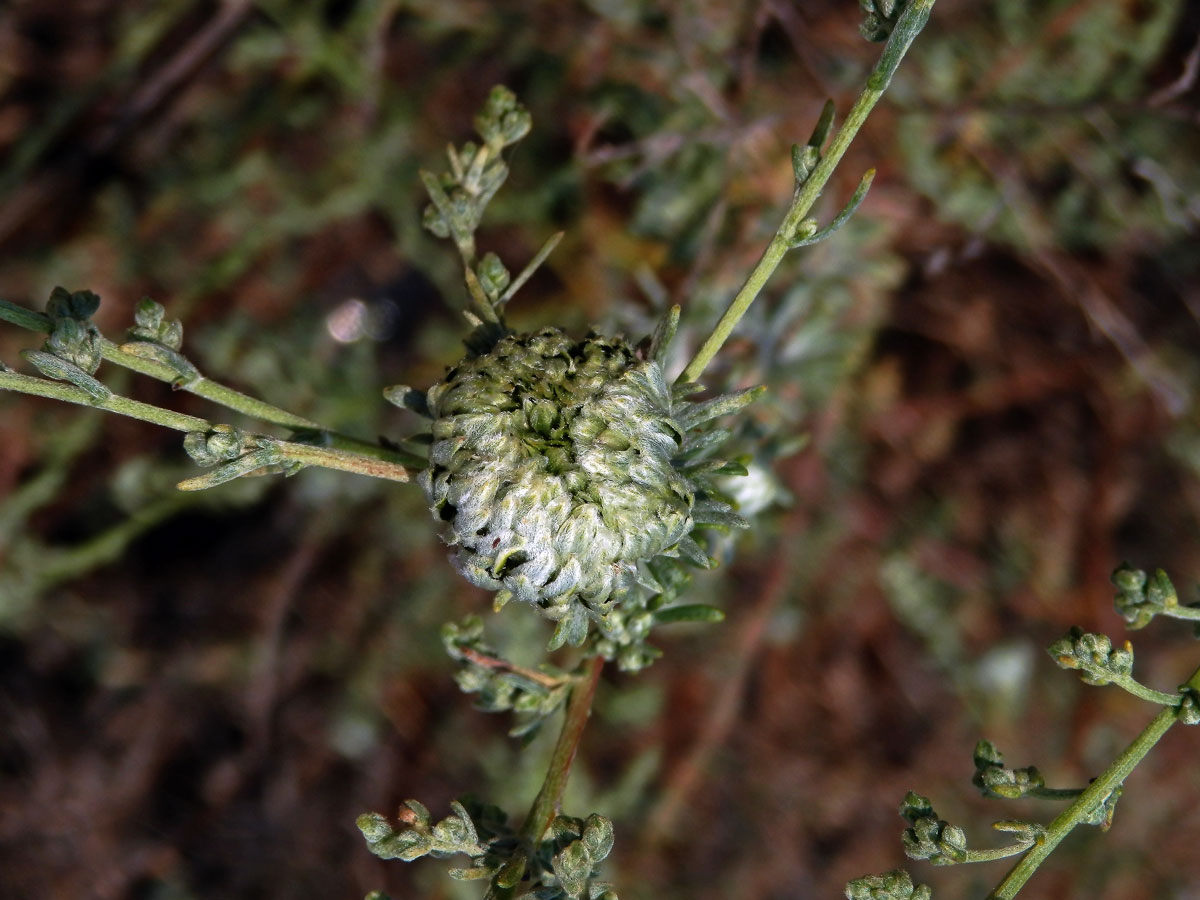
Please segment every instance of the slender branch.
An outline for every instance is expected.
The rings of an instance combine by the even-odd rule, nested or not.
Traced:
[[[408,482],[408,469],[402,464],[345,451],[259,436],[262,446],[224,464],[205,474],[179,482],[177,488],[184,491],[204,490],[245,475],[283,471],[290,474],[305,466],[315,466],[400,482]]]
[[[10,371],[0,371],[0,390],[11,390],[117,413],[183,432],[207,431],[213,426],[204,419],[175,412],[113,394],[100,399],[82,388],[60,382]]]
[[[468,646],[456,647],[456,652],[466,659],[482,667],[510,673],[521,677],[548,690],[552,690],[562,684],[566,676],[555,676],[515,664],[501,658],[490,656]]]
[[[137,401],[109,392],[102,398],[74,385],[8,371],[0,371],[0,390],[6,389],[117,413],[183,432],[206,432],[213,429],[213,424],[204,419],[175,412]],[[408,480],[408,470],[401,460],[407,460],[407,455],[371,445],[365,445],[378,453],[385,453],[394,458],[379,458],[340,448],[316,446],[264,437],[264,449],[255,452],[263,454],[260,465],[250,465],[252,454],[228,464],[246,470],[237,472],[243,474],[257,468],[289,462],[305,466],[317,466],[403,482]],[[195,490],[210,487],[230,479],[219,475],[224,468],[216,472],[186,480],[177,486],[182,490]]]
[[[588,660],[576,686],[569,697],[562,729],[552,754],[545,779],[521,830],[522,838],[532,843],[540,841],[558,812],[574,758],[590,713],[595,691],[604,662],[602,657],[596,656]]]
[[[966,855],[960,862],[964,864],[973,863],[990,862],[1014,856],[1027,851],[1034,845],[1027,841],[998,848],[976,850],[972,849],[966,851]]]
[[[1146,686],[1130,676],[1112,678],[1112,683],[1120,687],[1132,695],[1149,702],[1171,707],[1177,706],[1181,699],[1179,693],[1167,693]]]
[[[1084,789],[1076,788],[1060,788],[1034,787],[1029,790],[1026,796],[1050,800],[1071,800],[1076,798],[1082,793]]]
[[[1190,606],[1171,606],[1157,612],[1157,614],[1183,620],[1200,621],[1200,607]]]
[[[1010,871],[989,896],[988,900],[1012,900],[1041,864],[1074,827],[1084,821],[1111,792],[1122,784],[1129,775],[1178,719],[1179,709],[1177,705],[1162,710],[1104,772],[1083,791],[1075,801],[1047,826],[1046,833]],[[1200,667],[1190,677],[1185,686],[1200,690]]]
[[[551,236],[520,273],[513,280],[508,287],[498,299],[496,305],[502,305],[508,302],[527,281],[549,256],[564,236],[564,232],[560,231]]]
[[[798,228],[818,198],[854,137],[884,92],[907,50],[927,21],[935,0],[912,0],[899,19],[866,86],[810,175],[799,186],[780,227],[742,288],[705,342],[679,377],[679,383],[696,382],[735,328],[794,242]]]

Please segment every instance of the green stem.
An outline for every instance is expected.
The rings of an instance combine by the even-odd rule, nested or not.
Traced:
[[[1077,798],[1083,791],[1083,789],[1071,788],[1050,788],[1043,787],[1030,789],[1026,796],[1042,799],[1055,800],[1071,800]]]
[[[1034,845],[1010,871],[989,896],[988,900],[1012,900],[1041,864],[1076,825],[1083,823],[1091,813],[1111,792],[1122,784],[1129,775],[1178,719],[1179,706],[1175,705],[1162,710],[1117,758],[1106,771],[1093,781],[1047,828],[1044,838]],[[1200,690],[1200,667],[1188,679],[1187,686]]]
[[[604,662],[602,657],[596,656],[588,660],[576,686],[572,690],[567,704],[563,726],[551,757],[546,777],[521,830],[521,838],[535,844],[541,840],[558,812],[574,758],[590,713],[595,691]]]
[[[213,424],[204,419],[175,412],[113,394],[100,399],[73,385],[9,371],[0,371],[0,388],[113,412],[183,432],[207,432],[213,428]],[[325,447],[268,438],[273,463],[291,461],[306,466],[316,466],[403,482],[408,480],[407,455],[371,445],[364,445],[375,453],[370,455],[336,447]],[[179,488],[183,490],[195,490],[221,483],[209,474],[181,482]]]
[[[798,187],[782,224],[743,286],[708,338],[679,377],[679,383],[696,382],[760,292],[791,246],[797,228],[815,203],[854,137],[886,89],[908,48],[927,21],[935,0],[912,0],[899,19],[866,86],[810,175]]]
[[[207,420],[171,411],[113,394],[103,399],[98,399],[81,388],[64,383],[8,371],[0,371],[0,390],[11,390],[117,413],[179,431],[189,432],[209,430],[212,426]]]
[[[1169,606],[1158,614],[1178,619],[1196,621],[1200,620],[1200,607],[1186,606]]]
[[[271,444],[278,452],[281,459],[300,463],[306,466],[316,466],[389,480],[403,482],[408,481],[408,469],[400,463],[334,448],[319,447],[306,444],[284,441],[276,441]]]
[[[543,688],[548,692],[560,686],[568,676],[556,676],[511,663],[507,660],[485,654],[468,646],[461,646],[456,648],[455,652],[465,659],[481,667],[503,672],[509,672]]]
[[[1178,705],[1181,699],[1179,694],[1162,692],[1142,684],[1130,676],[1126,676],[1119,678],[1114,678],[1112,682],[1134,696],[1149,702],[1172,707]]]
[[[998,848],[966,851],[966,857],[961,860],[961,864],[985,862],[989,862],[1012,857],[1028,850],[1032,845],[1028,842],[1021,843]]]

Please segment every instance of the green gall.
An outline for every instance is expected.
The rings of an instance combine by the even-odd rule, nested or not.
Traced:
[[[535,605],[558,624],[551,646],[582,643],[590,622],[597,622],[637,583],[639,564],[664,554],[709,563],[690,538],[697,487],[675,465],[687,427],[745,404],[753,393],[696,405],[674,399],[659,362],[641,358],[627,342],[593,334],[578,342],[557,329],[549,328],[527,335],[506,335],[486,352],[466,358],[424,396],[433,421],[429,466],[418,478],[435,515],[446,523],[456,566],[470,582]],[[725,510],[709,504],[704,510],[724,514]],[[650,619],[633,626],[648,631]]]

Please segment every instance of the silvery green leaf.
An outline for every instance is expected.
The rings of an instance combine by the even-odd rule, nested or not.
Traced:
[[[724,612],[716,607],[700,604],[690,604],[666,607],[656,610],[653,615],[656,622],[663,624],[682,622],[703,622],[716,623],[724,620],[725,616]]]
[[[737,412],[752,402],[765,391],[764,385],[722,395],[706,401],[686,405],[679,414],[679,420],[685,431],[696,427],[712,419]]]
[[[746,528],[750,525],[744,518],[736,513],[731,505],[717,500],[707,499],[695,503],[693,507],[693,519],[697,524],[721,526],[728,528]]]
[[[677,330],[681,312],[680,306],[674,304],[660,320],[652,336],[648,350],[648,357],[661,366],[666,363],[666,354]]]
[[[712,568],[714,564],[712,560],[692,537],[689,535],[680,540],[676,548],[680,557],[700,568],[706,569]]]
[[[112,397],[112,392],[104,384],[73,362],[51,353],[33,350],[21,351],[21,356],[31,363],[44,375],[52,379],[67,382],[85,391],[94,401],[102,402]]]
[[[681,456],[686,459],[700,459],[720,446],[731,436],[732,432],[726,429],[715,428],[709,430],[687,433],[683,444]]]

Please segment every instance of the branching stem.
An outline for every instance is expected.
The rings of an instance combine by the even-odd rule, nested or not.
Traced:
[[[101,337],[102,357],[109,362],[173,385],[259,422],[317,436],[316,447],[286,453],[287,457],[304,463],[397,480],[396,468],[404,466],[423,467],[424,461],[409,454],[325,429],[317,423],[197,374],[194,378],[181,379],[179,370],[161,361],[128,351],[110,340]],[[103,409],[184,432],[207,431],[213,426],[207,420],[178,413],[115,395],[100,400],[75,385],[0,370],[0,388]],[[0,319],[30,330],[51,333],[54,321],[47,315],[0,299]]]
[[[61,382],[9,371],[0,371],[0,390],[11,390],[117,413],[183,432],[208,431],[213,425],[204,419],[175,412],[113,394],[99,400],[83,388]]]
[[[9,371],[0,371],[0,390],[9,390],[105,410],[184,432],[206,432],[212,430],[214,424],[202,418],[179,413],[130,399],[114,393],[99,399],[82,388],[56,381]],[[291,441],[269,439],[262,465],[275,465],[287,462],[333,469],[397,481],[408,481],[408,455],[373,445],[352,442],[373,451],[370,455],[342,446],[319,446]],[[211,473],[179,483],[181,490],[195,490],[213,486],[229,479],[216,477]]]
[[[900,17],[867,84],[812,172],[798,187],[783,222],[745,283],[708,338],[679,377],[679,383],[696,383],[760,292],[786,253],[793,245],[797,229],[817,200],[852,140],[884,92],[908,48],[927,21],[935,0],[912,0]]]
[[[1085,822],[1093,811],[1122,783],[1178,719],[1180,709],[1177,705],[1163,709],[1116,759],[1105,772],[1098,777],[1056,818],[1048,825],[1044,837],[1033,846],[1010,871],[989,896],[988,900],[1012,900],[1041,864],[1076,825]],[[1200,690],[1200,667],[1187,680],[1186,686]]]

